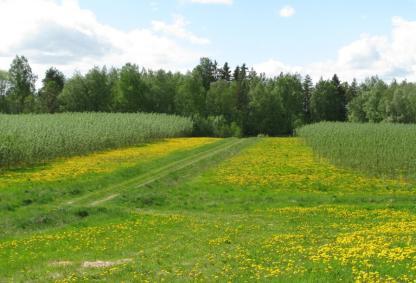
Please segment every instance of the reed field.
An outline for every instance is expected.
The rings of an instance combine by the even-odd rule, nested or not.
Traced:
[[[322,122],[317,124],[307,125],[297,130],[298,135],[312,148],[317,155],[326,159],[336,165],[366,172],[370,174],[410,178],[416,177],[416,125],[394,124],[387,123],[377,124],[366,123],[368,124],[332,122]]]
[[[79,155],[101,150],[129,146],[169,137],[186,136],[192,131],[192,123],[190,119],[178,116],[162,114],[126,113],[64,113],[62,114],[44,114],[38,115],[34,114],[20,115],[0,115],[0,167],[10,167],[23,164],[32,164],[49,160],[59,157]]]

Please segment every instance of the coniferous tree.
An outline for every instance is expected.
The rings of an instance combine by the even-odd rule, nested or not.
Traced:
[[[248,75],[248,79],[251,81],[253,81],[257,79],[258,79],[257,72],[253,69],[255,68],[251,68]]]
[[[334,104],[337,105],[339,104],[333,99],[337,97],[337,87],[332,81],[328,80],[324,80],[321,78],[315,86],[311,98],[310,102],[311,116],[313,122],[328,121],[336,121],[338,117],[337,108]]]
[[[236,81],[240,80],[240,68],[241,67],[237,66],[234,71],[233,74],[233,80]]]
[[[240,69],[240,75],[239,79],[242,81],[246,79],[247,77],[247,73],[248,69],[246,65],[247,64],[243,64]]]
[[[339,80],[338,75],[334,74],[332,79],[332,83],[336,86],[336,91],[331,99],[334,114],[333,112],[334,120],[337,121],[345,121],[347,116],[347,105],[346,94],[346,90]]]
[[[310,123],[311,121],[310,98],[311,99],[313,89],[313,85],[312,78],[308,75],[306,75],[302,85],[303,93],[303,107],[304,119],[306,123]]]
[[[219,74],[220,72],[220,76],[219,78],[220,80],[231,81],[231,71],[229,66],[227,62],[226,61],[221,69],[220,68]]]
[[[237,123],[244,135],[248,129],[248,106],[249,102],[248,97],[249,86],[248,82],[246,78],[246,73],[247,69],[244,63],[241,68],[237,66],[234,72],[234,81],[232,85],[236,103],[236,111],[235,118]]]
[[[347,104],[353,100],[358,94],[359,89],[358,88],[358,84],[356,79],[354,78],[351,84],[347,87],[346,96],[346,100]]]

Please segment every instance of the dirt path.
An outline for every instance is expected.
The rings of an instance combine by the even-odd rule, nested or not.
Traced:
[[[75,205],[95,206],[100,205],[117,197],[123,192],[127,190],[136,189],[152,183],[170,174],[183,169],[203,160],[210,158],[241,143],[247,142],[247,139],[231,139],[225,143],[221,143],[215,147],[193,154],[167,164],[156,169],[150,170],[145,173],[133,178],[131,178],[121,183],[113,185],[101,190],[92,192],[83,196],[66,202],[62,206]]]

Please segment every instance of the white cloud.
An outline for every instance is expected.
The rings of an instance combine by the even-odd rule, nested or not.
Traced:
[[[295,9],[291,6],[287,5],[283,7],[279,10],[279,15],[282,17],[292,17],[295,13]]]
[[[258,64],[254,66],[254,69],[259,72],[264,73],[268,76],[271,77],[279,75],[281,72],[286,73],[301,73],[303,70],[303,68],[299,66],[292,66],[284,64],[284,63],[274,59],[271,59],[264,62]]]
[[[181,16],[175,15],[173,24],[168,24],[162,21],[152,21],[152,27],[154,31],[160,32],[177,37],[177,38],[184,39],[194,44],[201,44],[201,45],[210,43],[209,39],[197,36],[185,29],[190,24]]]
[[[311,74],[316,80],[321,77],[328,78],[337,73],[342,79],[351,81],[354,77],[360,80],[370,76],[377,75],[387,80],[395,78],[400,79],[416,80],[416,36],[416,21],[408,21],[395,16],[392,20],[392,30],[390,36],[372,36],[364,33],[360,38],[346,45],[339,49],[337,57],[334,59],[302,66],[292,66],[289,64],[285,64],[277,60],[268,60],[255,66],[259,72],[264,72],[270,76],[278,75],[281,72],[298,72],[304,74]]]
[[[233,0],[188,0],[192,3],[207,4],[216,4],[231,5],[233,4]]]
[[[8,69],[13,57],[17,54],[26,56],[35,72],[41,77],[46,69],[52,65],[71,75],[75,69],[83,72],[95,65],[120,66],[127,62],[137,63],[141,66],[149,68],[162,68],[182,71],[192,67],[197,63],[199,58],[204,54],[188,44],[182,44],[172,37],[181,38],[191,42],[200,44],[208,42],[208,39],[199,37],[186,30],[187,23],[181,18],[176,18],[173,24],[167,24],[161,21],[154,23],[148,28],[140,28],[124,31],[99,22],[91,11],[80,8],[76,0],[64,0],[59,3],[52,0],[0,0],[0,69]]]

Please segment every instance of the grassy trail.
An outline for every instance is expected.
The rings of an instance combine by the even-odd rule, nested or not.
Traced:
[[[0,225],[4,227],[0,231],[0,237],[7,237],[24,232],[29,233],[36,230],[42,230],[80,223],[84,220],[82,215],[88,215],[88,219],[106,219],[110,214],[121,218],[125,216],[124,211],[117,206],[107,206],[108,212],[103,213],[102,209],[97,209],[93,207],[104,206],[107,202],[125,194],[130,194],[159,182],[180,182],[199,174],[204,170],[237,153],[243,148],[255,142],[256,139],[221,139],[185,150],[178,150],[145,162],[140,162],[136,165],[123,169],[116,170],[111,173],[89,174],[75,178],[63,179],[50,182],[30,183],[22,183],[0,190],[0,210],[4,216],[0,219]]]
[[[124,191],[137,189],[150,184],[177,171],[185,168],[208,158],[212,158],[213,156],[221,153],[228,149],[241,143],[247,143],[248,140],[238,139],[229,139],[224,142],[218,143],[214,146],[200,152],[193,153],[177,160],[170,162],[163,166],[147,171],[121,183],[112,185],[96,192],[93,192],[82,197],[66,202],[66,205],[91,206],[95,206],[100,205],[119,196]]]

